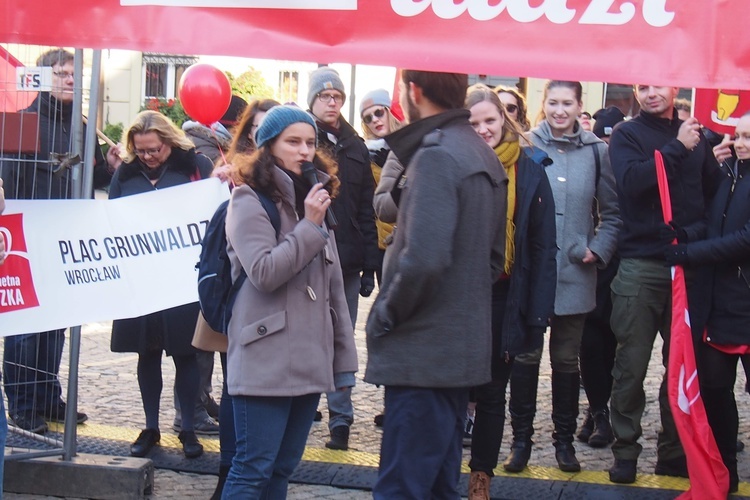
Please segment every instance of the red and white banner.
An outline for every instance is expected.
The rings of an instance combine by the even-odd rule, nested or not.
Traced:
[[[705,408],[701,397],[694,348],[692,339],[686,285],[682,266],[672,266],[672,319],[671,323],[667,380],[668,384],[668,397],[675,424],[686,456],[691,488],[677,498],[681,500],[723,499],[727,497],[729,486],[729,477],[727,469],[724,465],[707,419]],[[657,178],[664,222],[667,223],[673,220],[668,181],[661,153],[657,150],[655,154]]]
[[[736,89],[696,89],[695,96],[694,115],[702,125],[718,133],[732,135],[739,120],[744,114],[750,112],[750,91],[743,91]]]
[[[0,336],[44,331],[92,322],[139,316],[160,310],[197,301],[197,272],[195,268],[206,227],[217,206],[229,197],[229,190],[215,178],[148,193],[111,200],[7,200],[4,215],[0,216],[0,237],[4,239],[8,255],[0,270]]]
[[[116,48],[179,54],[209,54],[322,62],[341,62],[384,65],[415,69],[628,83],[647,83],[688,87],[750,89],[750,37],[746,36],[747,3],[741,0],[267,0],[4,0],[0,18],[0,41],[91,48]]]

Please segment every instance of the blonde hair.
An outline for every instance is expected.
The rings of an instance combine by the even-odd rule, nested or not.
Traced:
[[[389,133],[392,133],[402,127],[403,123],[396,118],[391,112],[390,108],[387,106],[381,106],[385,109],[387,117],[387,121],[389,126]],[[367,124],[363,121],[361,122],[364,138],[368,140],[373,139],[379,139],[371,130]]]
[[[191,140],[187,137],[183,131],[179,128],[166,116],[156,111],[147,110],[138,114],[133,122],[128,129],[125,135],[126,141],[126,153],[124,161],[131,162],[136,158],[134,140],[134,136],[138,134],[146,134],[152,132],[158,135],[162,142],[173,148],[179,148],[187,151],[195,147]]]
[[[468,87],[465,103],[465,107],[468,111],[475,105],[481,102],[488,102],[494,105],[504,120],[502,131],[503,132],[501,142],[506,142],[505,139],[509,132],[517,140],[528,143],[524,135],[524,131],[521,125],[511,118],[495,91],[483,83],[478,83]]]

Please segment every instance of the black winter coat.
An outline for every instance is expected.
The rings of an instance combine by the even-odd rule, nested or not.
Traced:
[[[191,344],[200,305],[196,302],[134,318],[115,320],[112,327],[111,350],[115,352],[135,352],[142,354],[158,350],[166,350],[168,355],[184,355],[196,352]],[[172,187],[190,182],[191,178],[208,178],[212,170],[212,163],[206,156],[195,153],[194,149],[187,151],[175,147],[165,163],[166,167],[154,186],[144,172],[140,162],[137,158],[129,163],[123,163],[116,172],[112,180],[109,195],[111,199]]]
[[[46,92],[42,92],[23,113],[39,113],[39,153],[34,155],[23,155],[12,160],[6,156],[2,163],[0,173],[3,177],[6,196],[10,199],[70,199],[72,195],[71,169],[65,168],[56,173],[52,171],[58,167],[50,162],[50,153],[68,154],[72,149],[71,125],[72,119],[72,103],[62,103]],[[94,158],[93,188],[105,188],[112,178],[101,150],[97,145]],[[83,125],[83,138],[87,128]]]
[[[713,195],[722,177],[719,167],[705,138],[690,152],[676,138],[682,121],[678,119],[676,110],[671,120],[657,117],[642,112],[631,120],[619,124],[614,130],[610,140],[609,152],[612,168],[615,176],[621,216],[623,223],[619,236],[619,253],[621,258],[642,258],[663,260],[666,246],[672,242],[660,237],[660,230],[664,225],[655,170],[654,151],[658,150],[662,153],[669,183],[673,214],[675,223],[686,230],[691,241],[705,235],[705,224],[704,215],[708,201]]]
[[[369,270],[374,271],[380,268],[380,260],[373,202],[375,183],[371,168],[369,152],[363,140],[344,119],[340,117],[340,126],[338,136],[335,143],[322,126],[318,127],[318,146],[328,151],[338,164],[338,177],[341,183],[338,195],[333,201],[332,208],[339,225],[334,232],[343,274]]]
[[[700,278],[705,286],[697,287],[703,295],[700,300],[691,302],[691,318],[702,332],[702,325],[707,324],[709,341],[716,344],[737,345],[750,345],[750,160],[737,161],[737,177],[729,173],[719,188],[709,210],[708,239],[687,244],[687,254],[690,264],[710,264],[701,270]]]
[[[514,218],[515,228],[515,257],[511,273],[507,303],[499,306],[505,308],[502,324],[493,323],[493,351],[495,356],[512,356],[539,348],[543,343],[543,334],[549,323],[549,318],[553,315],[557,274],[556,257],[557,253],[554,198],[547,176],[542,165],[530,157],[533,152],[532,148],[524,148],[517,164],[516,209]],[[493,308],[498,306],[493,299]]]

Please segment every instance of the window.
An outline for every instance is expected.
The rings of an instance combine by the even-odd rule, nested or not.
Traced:
[[[633,116],[637,115],[640,109],[639,105],[634,96],[634,88],[632,84],[619,84],[605,83],[604,102],[603,107],[616,106],[627,116]],[[692,100],[692,89],[688,88],[681,88],[678,94],[678,98],[685,98],[690,101]]]
[[[299,73],[296,71],[279,71],[279,100],[281,103],[296,102],[298,97],[298,93]]]
[[[199,59],[189,56],[177,56],[165,54],[149,53],[144,53],[143,58],[143,100],[153,97],[171,99],[177,97],[177,87],[180,79],[185,70],[191,65],[196,63]]]

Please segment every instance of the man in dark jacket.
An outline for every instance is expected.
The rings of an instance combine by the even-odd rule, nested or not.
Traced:
[[[705,230],[704,214],[708,199],[713,195],[722,177],[716,161],[696,119],[679,120],[673,103],[678,88],[647,85],[635,85],[635,95],[642,109],[638,116],[615,127],[611,137],[609,153],[616,180],[623,226],[620,233],[618,250],[621,258],[619,270],[612,283],[612,308],[611,325],[618,343],[613,372],[614,379],[611,396],[611,420],[616,441],[612,446],[615,463],[609,472],[611,482],[632,483],[636,478],[637,460],[642,448],[638,441],[642,433],[640,422],[645,405],[643,385],[655,337],[658,331],[664,340],[663,365],[667,367],[671,317],[671,274],[664,255],[666,248],[675,237],[682,242],[698,239]],[[659,394],[662,427],[658,436],[656,474],[687,477],[686,461],[667,398],[667,377],[665,372]],[[674,220],[670,226],[663,222],[656,175],[654,153],[660,151],[664,159],[670,190]],[[687,274],[690,299],[690,276]]]
[[[52,67],[52,91],[42,92],[25,112],[39,114],[38,154],[9,159],[7,153],[0,163],[0,169],[5,180],[6,196],[11,199],[68,199],[72,197],[72,174],[65,164],[72,150],[71,124],[74,83],[74,55],[62,49],[52,49],[42,54],[37,61],[37,66]],[[46,420],[62,422],[64,418],[66,405],[61,398],[61,388],[58,376],[65,337],[63,328],[58,330],[7,337],[5,341],[3,369],[5,386],[11,423],[25,430],[38,433],[47,432]],[[95,150],[93,187],[100,188],[108,185],[115,167],[121,162],[116,155],[120,148],[110,148],[106,162],[98,146]],[[84,413],[77,413],[77,420],[80,424],[88,418]]]
[[[463,108],[467,84],[467,75],[413,71],[402,71],[401,92],[403,110],[407,110],[410,124],[385,139],[406,168],[396,188],[401,189],[396,236],[385,257],[382,286],[367,322],[368,362],[365,381],[385,386],[385,414],[378,480],[372,492],[375,499],[460,498],[458,490],[464,422],[468,400],[468,388],[489,382],[492,345],[491,320],[492,283],[502,274],[507,196],[507,178],[497,156],[469,125],[469,111]]]
[[[318,147],[327,151],[338,162],[338,174],[341,184],[338,195],[333,201],[332,208],[338,223],[335,233],[337,246],[343,274],[346,298],[352,324],[356,327],[358,296],[368,297],[374,289],[375,270],[379,268],[379,253],[373,201],[375,184],[371,169],[369,153],[363,141],[341,115],[340,111],[346,99],[344,85],[336,71],[328,67],[320,67],[311,73],[308,96],[309,111],[315,118],[318,129]],[[353,421],[353,409],[351,399],[351,387],[327,394],[331,439],[325,446],[334,449],[348,449],[349,428]]]

